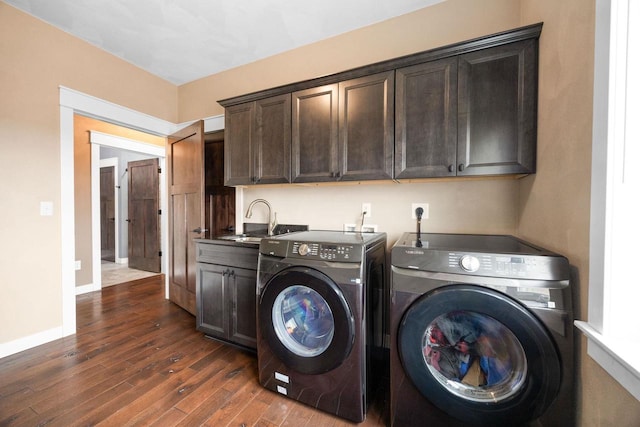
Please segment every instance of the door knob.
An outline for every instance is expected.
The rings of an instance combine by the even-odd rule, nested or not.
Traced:
[[[200,227],[197,228],[193,230],[192,231],[192,232],[200,234],[205,232],[209,230],[208,229],[204,229]]]

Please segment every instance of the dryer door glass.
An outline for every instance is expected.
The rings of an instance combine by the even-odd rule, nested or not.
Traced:
[[[454,394],[462,398],[474,401],[496,403],[518,393],[525,383],[527,372],[527,360],[522,346],[514,334],[504,325],[490,316],[471,311],[451,311],[436,318],[427,327],[423,335],[422,344],[423,357],[428,369],[438,382]]]
[[[317,291],[302,285],[294,285],[286,288],[277,296],[272,308],[272,323],[279,339],[288,350],[299,356],[306,357],[314,357],[324,352],[330,345],[334,335],[335,327],[334,317],[327,301]]]

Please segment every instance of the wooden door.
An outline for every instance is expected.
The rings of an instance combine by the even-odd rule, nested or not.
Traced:
[[[224,168],[225,185],[230,186],[251,184],[255,183],[256,178],[253,167],[252,148],[252,137],[255,103],[249,101],[248,103],[236,105],[225,108]]]
[[[290,183],[291,169],[291,94],[285,94],[256,101],[255,108],[254,130],[252,134],[253,140],[251,144],[253,150],[255,183]]]
[[[204,237],[205,230],[204,221],[204,148],[203,121],[198,121],[173,135],[168,138],[167,160],[168,168],[167,174],[169,202],[169,290],[170,300],[195,315],[196,311],[196,251],[194,239]]]
[[[395,170],[395,178],[413,178],[451,176],[456,176],[457,112],[457,58],[448,58],[403,68],[396,71]]]
[[[115,262],[115,191],[114,166],[100,167],[100,215],[101,237],[101,259],[107,261]]]
[[[293,182],[310,182],[337,181],[340,177],[338,161],[338,85],[334,84],[304,90],[293,93],[292,98],[292,144]]]
[[[205,135],[205,192],[206,198],[205,202],[206,226],[208,230],[205,234],[206,238],[212,238],[223,235],[234,234],[235,230],[235,188],[224,186],[224,131],[221,131]]]
[[[129,162],[127,167],[128,183],[128,265],[130,268],[160,273],[161,269],[160,218],[159,201],[159,164],[157,158]]]
[[[341,180],[391,179],[393,174],[394,128],[394,72],[390,71],[363,77],[339,83],[339,148],[338,159],[340,164]]]
[[[458,175],[482,175],[528,173],[534,173],[536,165],[537,113],[537,40],[528,40],[473,52],[459,56],[458,86],[459,90],[458,107]]]

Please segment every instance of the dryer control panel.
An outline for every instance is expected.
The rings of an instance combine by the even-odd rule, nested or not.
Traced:
[[[360,260],[358,248],[351,244],[335,244],[311,242],[307,242],[291,241],[290,243],[288,256],[295,258],[306,258],[320,260],[339,262],[352,262]]]

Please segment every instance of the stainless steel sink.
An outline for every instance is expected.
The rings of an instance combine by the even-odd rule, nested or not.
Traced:
[[[259,244],[262,238],[266,237],[267,236],[262,237],[256,236],[234,235],[230,235],[226,236],[221,236],[216,238],[223,240],[228,240],[238,242],[250,243]]]
[[[242,243],[249,243],[259,245],[261,240],[268,237],[266,234],[261,234],[261,230],[250,230],[247,234],[225,235],[216,237],[216,239],[231,241]],[[308,230],[308,226],[304,225],[296,225],[278,224],[274,230],[274,235],[279,235],[297,231],[304,231]],[[264,231],[266,233],[266,227]]]

